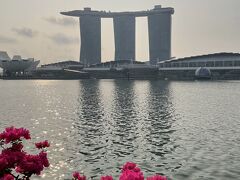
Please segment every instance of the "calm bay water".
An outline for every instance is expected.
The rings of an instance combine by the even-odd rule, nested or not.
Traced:
[[[175,180],[235,180],[240,178],[240,81],[198,82],[139,81],[113,80],[50,81],[45,80],[23,81],[4,81],[0,80],[0,131],[11,125],[28,128],[32,134],[32,142],[48,139],[51,143],[49,155],[51,166],[48,170],[44,171],[43,179],[69,179],[72,171],[79,170],[89,177],[93,175],[93,179],[99,179],[100,175],[113,174],[117,178],[120,172],[119,167],[128,161],[137,162],[146,176],[161,172]],[[33,145],[27,144],[27,150],[33,151]]]

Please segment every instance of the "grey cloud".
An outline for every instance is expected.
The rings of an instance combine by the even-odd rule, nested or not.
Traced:
[[[17,42],[17,40],[13,38],[8,37],[0,36],[0,43],[13,43]]]
[[[79,43],[79,39],[77,38],[66,36],[65,34],[59,33],[58,34],[54,34],[54,35],[48,37],[52,40],[52,41],[58,44],[75,44]]]
[[[47,18],[44,18],[47,22],[58,25],[63,26],[72,26],[77,24],[77,21],[73,18],[70,17],[66,18],[60,18],[51,17]]]
[[[35,37],[38,33],[37,31],[33,31],[32,29],[28,28],[13,28],[12,30],[19,35],[22,36],[26,37],[31,38]]]

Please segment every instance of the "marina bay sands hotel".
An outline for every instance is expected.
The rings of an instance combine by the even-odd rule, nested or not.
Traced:
[[[80,21],[81,49],[80,47],[80,62],[84,64],[96,64],[101,63],[101,18],[113,18],[114,29],[115,47],[115,61],[124,60],[128,60],[135,61],[135,34],[136,30],[135,26],[136,22],[136,17],[148,17],[149,46],[149,56],[150,63],[154,65],[159,61],[167,60],[171,58],[171,16],[174,12],[174,8],[162,8],[161,5],[156,5],[153,9],[145,11],[127,12],[117,12],[95,11],[91,10],[91,8],[84,8],[84,10],[77,10],[66,12],[61,12],[61,14],[69,16],[79,17]]]

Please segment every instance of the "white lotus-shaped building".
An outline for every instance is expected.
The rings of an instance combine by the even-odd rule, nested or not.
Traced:
[[[7,52],[3,51],[0,51],[0,66],[3,70],[3,72],[14,73],[19,72],[17,73],[25,72],[29,72],[35,70],[40,61],[35,61],[34,58],[22,59],[21,56],[17,55],[13,56],[12,60],[8,55]]]

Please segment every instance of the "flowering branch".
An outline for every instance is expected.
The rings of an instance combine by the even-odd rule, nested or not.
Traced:
[[[2,150],[0,154],[0,180],[29,180],[33,174],[40,175],[44,168],[49,166],[49,162],[47,156],[46,150],[45,148],[51,145],[46,141],[41,142],[34,145],[42,151],[38,155],[33,155],[29,154],[23,150],[23,146],[22,142],[24,138],[27,140],[31,139],[29,131],[27,129],[21,128],[10,127],[6,128],[4,132],[0,133],[0,142]],[[18,175],[13,175],[16,173]],[[14,174],[11,172],[15,172]]]
[[[142,171],[141,170],[135,163],[131,162],[127,162],[122,168],[121,173],[119,177],[119,180],[144,180],[144,176]],[[78,172],[75,172],[74,171],[72,180],[86,180],[86,176],[82,175]],[[167,180],[167,178],[166,176],[156,175],[155,176],[147,177],[146,180]],[[113,180],[113,177],[111,176],[102,176],[100,180]]]

